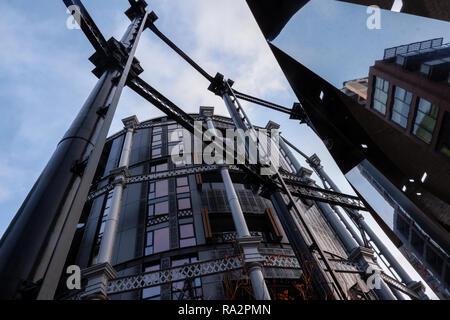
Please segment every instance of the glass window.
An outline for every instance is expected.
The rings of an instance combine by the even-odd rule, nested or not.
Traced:
[[[180,246],[181,248],[185,247],[189,247],[197,245],[196,244],[196,239],[194,238],[190,238],[186,239],[180,239]]]
[[[410,229],[409,222],[405,220],[406,219],[399,215],[397,215],[397,225],[396,227],[400,233],[404,236],[407,241],[409,241],[409,235]]]
[[[146,288],[142,290],[142,299],[149,300],[160,300],[161,290],[160,286],[156,286],[154,287]]]
[[[448,157],[450,157],[450,115],[447,111],[445,113],[439,134],[439,137],[437,146],[437,150],[444,155]]]
[[[151,166],[150,171],[151,173],[167,171],[168,169],[168,164],[166,163],[162,163],[162,164]]]
[[[153,231],[152,233],[151,231],[147,233],[147,246],[152,246],[153,244]]]
[[[157,135],[153,135],[153,143],[156,144],[157,142],[161,142],[162,135],[160,134],[155,134]]]
[[[167,227],[165,228],[159,229],[154,231],[154,238],[153,245],[154,251],[155,253],[169,250],[170,249],[169,236],[169,228]]]
[[[185,186],[183,187],[177,187],[177,194],[188,193],[190,192],[190,190],[189,186]]]
[[[157,215],[165,215],[169,213],[169,210],[168,201],[164,201],[162,202],[156,203],[154,207],[154,214]]]
[[[177,178],[177,185],[178,187],[183,186],[187,186],[188,184],[188,178],[186,177],[180,177],[182,178]]]
[[[168,180],[160,180],[162,181],[153,182],[149,183],[149,197],[148,195],[149,200],[153,200],[159,198],[166,197],[168,194]]]
[[[173,260],[171,266],[172,264],[172,267],[182,266],[188,264],[192,263],[190,258],[183,258],[185,259],[181,259]]]
[[[423,250],[425,243],[424,239],[421,236],[416,230],[412,230],[411,235],[411,240],[410,242],[414,249],[421,255],[423,254]]]
[[[174,130],[176,131],[169,132],[169,143],[176,142],[178,142],[182,140],[183,135],[182,130]]]
[[[158,263],[157,265],[149,266],[147,266],[144,270],[144,272],[146,272],[159,271],[160,269],[160,267]]]
[[[168,195],[168,180],[160,180],[162,181],[157,181],[155,184],[155,197],[157,198],[164,197]]]
[[[190,198],[184,198],[182,199],[178,199],[178,210],[182,210],[191,209],[191,205]]]
[[[168,150],[169,148],[169,155],[183,155],[184,151],[184,147],[183,144],[178,144],[176,145],[169,145]]]
[[[172,283],[172,300],[197,300],[202,298],[202,286],[201,277],[196,277],[198,278],[189,279]],[[197,257],[193,257],[189,258],[179,259],[172,261],[172,267],[176,267],[194,263],[198,262]]]
[[[160,164],[156,166],[156,172],[160,172],[167,171],[168,169],[168,164],[166,163],[162,163],[164,164]]]
[[[426,255],[426,260],[434,270],[434,271],[438,271],[438,273],[440,273],[442,269],[442,266],[444,262],[442,257],[433,249],[429,246],[427,246]]]
[[[153,231],[148,231],[147,234],[146,241],[145,254],[146,256],[149,255],[153,254],[153,235],[154,237]]]
[[[155,148],[157,149],[152,149],[152,156],[153,160],[155,158],[161,157],[161,148]]]
[[[148,215],[149,217],[153,217],[155,213],[155,208],[154,204],[150,204],[148,207]]]
[[[190,191],[190,190],[188,182],[188,178],[186,177],[180,177],[182,178],[177,178],[177,194],[185,193],[189,193]]]
[[[194,226],[191,222],[187,224],[180,224],[180,248],[184,247],[195,246],[196,244]]]
[[[372,108],[377,111],[384,115],[386,114],[386,107],[388,95],[389,86],[389,82],[381,78],[377,77],[375,77],[375,85],[372,103]]]
[[[420,97],[417,112],[414,123],[413,134],[419,138],[426,143],[430,144],[432,139],[433,134],[436,124],[439,111],[438,107],[430,102]]]
[[[180,226],[180,237],[182,238],[186,238],[193,237],[194,235],[194,231],[193,224],[185,224]]]
[[[407,127],[409,113],[412,100],[412,93],[407,91],[399,87],[395,87],[395,93],[394,102],[392,110],[391,120],[405,128]]]

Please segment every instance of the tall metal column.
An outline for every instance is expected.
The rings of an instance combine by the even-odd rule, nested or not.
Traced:
[[[337,211],[337,207],[332,208],[329,204],[321,202],[316,202],[316,203],[324,214],[326,218],[330,223],[340,239],[343,242],[346,249],[349,253],[359,246],[363,246],[363,243],[359,236],[355,233],[351,226],[346,223],[347,221],[341,220],[339,214]],[[297,175],[301,173],[302,167],[299,161],[293,154],[288,146],[283,139],[279,139],[280,150],[282,149],[293,165],[297,171]],[[272,122],[268,124],[268,127],[278,126],[278,124]]]
[[[364,254],[355,254],[355,251],[358,251],[360,247],[363,247],[361,239],[354,232],[352,235],[350,225],[345,224],[343,217],[339,219],[337,208],[335,205],[334,210],[326,203],[316,201],[316,203],[319,207],[327,220],[343,244],[348,254],[353,254],[361,264],[374,267],[376,265],[372,258],[373,253],[365,250]],[[394,298],[391,291],[385,283],[381,280],[381,289],[375,289],[376,293],[384,300],[393,300]],[[288,146],[283,139],[280,139],[280,148],[282,148],[287,156],[296,168],[302,166],[294,155],[293,155]],[[335,185],[333,181],[327,176],[330,181]],[[358,239],[362,244],[358,243]]]
[[[118,168],[111,171],[111,175],[115,176],[113,184],[114,186],[110,209],[105,222],[105,227],[100,246],[99,253],[96,264],[82,271],[83,278],[87,280],[87,284],[82,295],[82,299],[93,300],[104,300],[108,299],[106,289],[109,281],[117,277],[117,273],[112,266],[112,261],[119,222],[122,197],[126,179],[129,175],[128,170],[129,160],[135,127],[139,123],[135,115],[122,120],[126,128],[126,132]]]
[[[133,21],[122,39],[122,46],[112,38],[108,43],[111,56],[104,58],[105,64],[97,84],[51,158],[16,215],[0,242],[0,299],[22,299],[29,298],[52,299],[61,275],[64,265],[101,153],[123,88],[128,78],[140,36],[146,24],[148,14],[140,15],[141,11],[137,10],[134,15],[131,9],[129,17]],[[114,63],[114,57],[120,57],[120,63]]]
[[[276,210],[283,228],[285,230],[290,243],[298,260],[305,272],[311,272],[314,293],[317,298],[322,299],[335,299],[340,297],[345,299],[345,294],[337,282],[335,286],[339,295],[335,294],[332,284],[328,280],[321,267],[302,234],[300,230],[299,223],[294,217],[284,200],[280,191],[271,188],[268,192],[273,203],[277,210]],[[245,143],[245,132],[249,131],[250,137],[249,141],[255,139],[256,134],[250,121],[244,112],[235,95],[232,95],[238,105],[236,108],[231,96],[233,92],[231,88],[231,80],[224,81],[223,76],[218,73],[208,89],[218,95],[223,99],[233,121],[238,131],[241,141]],[[257,163],[257,159],[254,159],[255,155],[249,152],[250,147],[246,144],[246,151],[249,157],[250,163]],[[328,267],[331,278],[336,282],[335,272]],[[326,261],[326,258],[321,250],[317,249],[320,253],[321,257]],[[306,270],[311,264],[314,266],[311,270]],[[278,174],[276,175],[282,182],[282,177]],[[290,203],[289,206],[295,206],[295,203]],[[323,262],[329,267],[328,261]],[[298,205],[294,210],[299,210]],[[292,200],[292,195],[289,195]]]
[[[424,292],[423,287],[419,282],[414,281],[400,264],[395,258],[377,235],[367,223],[362,215],[358,212],[354,210],[350,209],[344,208],[347,214],[360,225],[365,232],[369,235],[370,239],[377,247],[381,253],[386,259],[407,286],[414,289],[418,295],[424,299],[429,299]],[[340,188],[335,184],[325,171],[323,167],[320,163],[320,159],[316,156],[312,156],[309,162],[315,169],[330,186],[333,190],[337,192],[341,192]]]
[[[271,300],[269,292],[263,276],[262,269],[263,257],[259,254],[258,247],[261,240],[260,238],[252,237],[247,226],[243,212],[241,207],[232,181],[227,166],[223,166],[220,170],[226,193],[228,202],[231,210],[234,223],[238,236],[238,243],[243,251],[245,264],[248,269],[249,275],[254,293],[257,300]],[[212,119],[214,108],[212,107],[201,107],[200,112],[206,119],[208,129],[215,133],[216,130]],[[217,163],[220,165],[225,165],[223,163]]]

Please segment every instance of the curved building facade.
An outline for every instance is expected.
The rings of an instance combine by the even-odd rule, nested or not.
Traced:
[[[140,123],[135,116],[123,120],[125,128],[108,139],[67,260],[66,265],[78,265],[83,271],[83,278],[95,276],[98,267],[109,261],[112,267],[109,282],[102,289],[109,299],[155,300],[206,299],[255,299],[254,284],[250,280],[252,272],[259,267],[271,299],[312,299],[308,270],[301,269],[278,218],[276,210],[270,200],[259,195],[248,181],[246,174],[236,166],[227,166],[250,236],[242,240],[237,234],[232,205],[220,172],[221,166],[214,164],[194,165],[192,160],[198,155],[191,153],[181,162],[174,162],[171,154],[185,152],[186,141],[193,141],[193,136],[174,121],[163,117]],[[319,243],[330,259],[346,261],[350,259],[349,241],[358,247],[356,239],[352,238],[344,243],[329,220],[333,211],[329,205],[299,198],[298,203]],[[377,299],[375,291],[369,289],[359,274],[342,271],[336,277],[350,299]],[[316,185],[310,177],[312,171],[293,163],[285,150],[280,150],[281,171],[299,175],[311,185]],[[58,295],[59,299],[86,298],[92,285],[85,281],[75,298],[72,291],[67,292],[64,278],[61,283]],[[213,115],[212,120],[216,129],[222,131],[235,128],[231,119]],[[105,239],[106,229],[113,230],[114,237]],[[204,114],[191,115],[198,121],[205,121]],[[246,246],[251,254],[241,251]],[[343,264],[335,269],[346,268]],[[248,259],[257,261],[249,264]],[[271,122],[268,127],[277,125]]]

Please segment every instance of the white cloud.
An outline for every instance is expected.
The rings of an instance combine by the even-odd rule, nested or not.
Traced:
[[[241,1],[198,1],[152,1],[152,8],[160,18],[155,25],[171,39],[195,61],[213,76],[219,72],[236,82],[236,88],[253,95],[269,98],[289,90],[287,83],[245,2]],[[159,39],[148,30],[142,36],[137,55],[145,70],[142,77],[187,112],[197,112],[200,105],[215,106],[217,114],[228,115],[223,101],[206,90],[209,84],[206,80]],[[122,126],[119,119],[135,112],[140,120],[145,120],[160,114],[152,108],[142,108],[135,99],[131,105],[127,98],[122,100],[111,132],[118,131]],[[126,29],[126,23],[122,22],[117,26],[122,30]],[[249,104],[243,103],[249,113],[253,109]]]
[[[80,58],[73,49],[75,44],[66,45],[57,42],[67,30],[60,29],[63,25],[58,17],[32,18],[10,5],[3,2],[0,6],[1,15],[0,26],[2,33],[2,49],[0,53],[0,103],[3,115],[0,119],[0,126],[4,129],[2,133],[3,139],[0,143],[3,152],[0,164],[0,202],[11,210],[8,214],[13,214],[23,200],[62,136],[74,117],[85,97],[81,97],[86,89],[90,90],[95,82],[94,77],[82,70],[89,62],[80,62]]]

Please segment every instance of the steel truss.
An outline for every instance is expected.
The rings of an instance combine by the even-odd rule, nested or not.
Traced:
[[[155,271],[145,272],[117,278],[108,283],[107,293],[111,295],[118,294],[180,281],[190,280],[189,279],[233,271],[237,271],[243,269],[244,265],[240,256],[230,256],[219,259],[214,259],[187,265]],[[285,269],[290,269],[297,272],[293,278],[297,279],[301,278],[301,268],[297,259],[292,252],[288,255],[282,254],[278,255],[268,254],[262,254],[264,261],[264,268]],[[345,259],[337,258],[327,252],[328,258],[334,272],[339,273],[356,273],[365,276],[365,269],[358,264]],[[420,297],[412,290],[400,282],[382,272],[378,275],[392,288],[394,288],[408,295],[413,299],[420,299]],[[322,260],[319,260],[327,272],[329,271],[324,265]],[[76,295],[70,299],[77,299]],[[283,275],[283,277],[289,277],[289,275]],[[272,276],[265,276],[269,278]]]
[[[319,201],[359,210],[366,210],[361,200],[357,197],[336,192],[316,187],[310,186],[302,182],[298,176],[292,175],[284,172],[282,175],[293,196]],[[133,176],[126,178],[125,184],[131,184],[178,177],[195,174],[210,173],[219,170],[223,165],[200,165],[186,168],[177,168],[162,172]],[[94,199],[110,191],[114,188],[114,184],[107,184],[107,185],[89,194],[88,200]],[[237,172],[241,172],[244,171],[235,165],[228,165],[229,170]]]
[[[344,299],[346,295],[340,287],[335,275],[336,270],[332,266],[329,259],[319,247],[303,218],[301,210],[296,206],[294,196],[312,199],[360,210],[365,209],[358,197],[349,196],[323,189],[305,185],[292,176],[277,173],[278,184],[267,177],[261,177],[258,172],[259,166],[240,165],[230,169],[244,171],[271,190],[280,190],[287,195],[290,200],[286,206],[290,209],[294,209],[308,233],[314,244],[311,248],[311,253],[318,254],[320,262],[324,264],[323,269],[330,274]],[[238,257],[232,257],[225,259],[202,262],[192,265],[116,279],[109,282],[108,293],[113,294],[161,284],[198,276],[242,268],[243,264]],[[144,26],[149,28],[192,66],[211,82],[210,90],[214,92],[222,92],[228,94],[233,104],[237,102],[236,112],[242,115],[241,120],[245,127],[252,128],[251,123],[239,103],[238,98],[253,102],[282,112],[291,114],[291,118],[304,120],[301,105],[296,104],[292,110],[230,89],[233,83],[231,80],[224,81],[220,74],[213,78],[158,30],[154,24],[158,17],[153,13],[145,13],[146,2],[142,0],[129,0],[132,7],[126,14],[130,15],[143,10],[142,15],[148,17]],[[138,76],[143,71],[138,60],[133,57],[126,85],[184,127],[194,134],[194,118],[186,113]],[[119,59],[111,49],[115,46],[126,56],[127,52],[123,52],[123,44],[112,41],[106,41],[80,0],[63,0],[67,7],[78,6],[81,28],[97,52],[90,59],[97,66],[93,73],[99,76],[100,72],[111,63],[117,63]],[[182,168],[164,172],[146,175],[127,177],[126,183],[137,183],[145,181],[218,170],[218,165],[198,166],[191,168]],[[302,260],[298,256],[278,258],[275,262],[266,256],[264,265],[268,267],[285,267],[298,269]],[[112,185],[108,185],[89,195],[89,201],[103,194],[112,189]],[[393,284],[403,286],[391,278]]]
[[[120,277],[109,282],[107,290],[108,294],[116,294],[174,282],[226,272],[243,269],[244,265],[241,256],[230,256],[220,259],[209,260],[182,266],[144,273],[128,276]],[[297,260],[294,256],[283,256],[263,255],[264,261],[264,268],[274,268],[293,269],[299,271],[300,267]],[[300,272],[295,275],[296,279],[300,278],[301,274]]]

